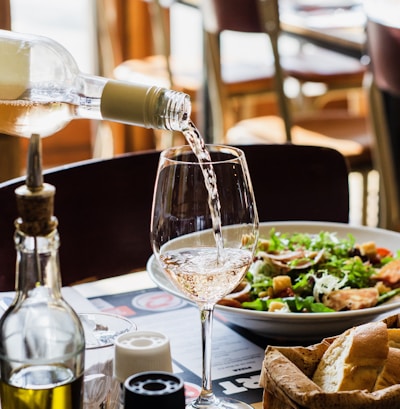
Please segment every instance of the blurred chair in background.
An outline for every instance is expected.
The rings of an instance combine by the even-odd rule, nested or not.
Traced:
[[[217,95],[211,96],[212,110],[214,114],[215,133],[219,135],[224,134],[239,119],[229,114],[229,107],[226,103],[227,85],[223,73],[222,63],[226,57],[220,45],[221,35],[226,32],[249,33],[265,34],[265,28],[258,11],[257,0],[252,0],[244,3],[239,0],[206,0],[201,3],[203,11],[203,18],[207,52],[206,59],[208,78]],[[360,62],[330,51],[314,47],[314,53],[298,52],[289,56],[283,55],[278,63],[285,77],[291,76],[302,82],[316,82],[326,84],[328,89],[339,89],[358,86],[361,90],[362,80],[365,69]],[[271,17],[269,23],[275,23],[277,35],[276,42],[281,36],[279,25],[279,14],[277,9],[276,17],[277,21],[273,22]],[[243,66],[241,70],[245,72],[246,68],[247,49],[243,53],[244,57],[242,61]],[[218,106],[222,104],[221,113],[217,114]],[[266,63],[268,56],[268,49],[266,49],[265,56]],[[272,62],[269,69],[274,69],[274,63]],[[245,95],[246,91],[244,87],[241,94]],[[331,64],[334,58],[335,63]]]
[[[271,115],[251,118],[240,121],[229,128],[227,122],[224,118],[218,119],[223,114],[220,109],[223,104],[223,96],[220,91],[223,85],[215,59],[208,59],[209,79],[215,81],[210,88],[215,94],[210,98],[214,124],[215,139],[231,144],[285,143],[287,141],[302,145],[312,145],[330,147],[341,152],[348,162],[350,170],[362,173],[364,177],[363,211],[366,212],[367,173],[373,168],[371,153],[371,146],[372,138],[368,131],[365,117],[351,115],[345,110],[324,110],[313,113],[306,113],[296,114],[291,111],[287,97],[283,93],[283,84],[278,82],[284,76],[277,76],[277,92],[280,97],[282,117]],[[242,20],[251,12],[253,30],[263,31],[269,35],[274,53],[276,68],[283,70],[278,49],[278,42],[280,30],[278,0],[259,1],[255,0],[248,1],[245,8],[241,0],[229,1],[229,6],[224,7],[224,0],[204,0],[205,32],[210,35],[206,39],[219,33],[217,21],[225,21],[229,15],[230,21]],[[366,213],[363,218],[363,223],[366,223]],[[218,127],[221,121],[223,125]]]
[[[347,106],[352,113],[361,113],[365,106],[365,96],[362,90],[364,75],[366,71],[365,65],[359,60],[336,51],[330,50],[311,43],[305,39],[285,34],[281,37],[286,41],[281,45],[282,53],[282,66],[288,76],[297,80],[299,89],[295,98],[296,108],[302,111],[326,108],[336,106],[341,108]],[[347,32],[351,41],[353,37],[357,38],[358,27],[362,26],[365,19],[359,0],[350,0],[345,3],[321,1],[280,0],[279,5],[282,27],[289,25],[290,30],[298,31],[300,35],[312,36],[311,32],[318,31],[322,28],[329,32],[345,32],[343,41],[346,41]],[[289,39],[293,51],[287,52],[286,43]],[[307,26],[305,32],[301,30],[301,25]]]
[[[97,12],[96,19],[99,59],[100,75],[111,78],[113,77],[115,67],[124,61],[133,58],[143,58],[151,53],[152,46],[152,37],[150,19],[146,3],[142,0],[99,0],[95,2]],[[129,151],[152,150],[155,146],[154,131],[150,129],[113,123],[102,122],[99,135],[100,142],[105,142],[106,150],[111,141],[112,148],[111,156]]]
[[[154,50],[156,54],[140,59],[130,59],[117,66],[114,72],[115,78],[131,81],[145,81],[171,88],[189,94],[192,100],[194,114],[192,119],[198,123],[196,116],[206,115],[202,110],[203,106],[197,103],[203,96],[203,65],[194,63],[188,59],[176,59],[171,55],[170,32],[168,17],[168,10],[174,2],[174,0],[167,2],[160,0],[149,0],[148,4],[150,11],[153,34]],[[261,96],[275,102],[274,85],[274,74],[273,65],[266,61],[262,64],[248,62],[244,65],[234,59],[228,59],[220,60],[221,75],[224,79],[225,86],[223,92],[224,97],[222,109],[226,117],[232,117],[232,123],[241,117],[240,109],[246,106],[249,112],[252,102]],[[244,98],[247,103],[241,103]],[[189,31],[188,36],[192,35]]]
[[[202,78],[200,67],[193,66],[192,62],[188,60],[175,60],[171,54],[170,10],[175,0],[144,0],[149,12],[151,25],[152,41],[152,48],[153,54],[140,59],[130,59],[119,64],[113,69],[113,73],[117,78],[132,81],[144,82],[169,88],[182,92],[187,93],[195,104],[201,84]]]
[[[141,58],[129,59],[115,66],[113,70],[113,76],[120,80],[144,83],[165,87],[188,94],[192,102],[192,116],[194,120],[198,111],[196,102],[202,85],[202,67],[197,66],[194,62],[189,59],[176,59],[171,54],[170,13],[170,9],[175,0],[144,0],[148,8],[151,23],[152,45],[152,54]],[[157,139],[156,144],[160,148],[183,142],[183,138],[181,133],[154,130]]]
[[[245,4],[239,0],[206,0],[201,2],[204,29],[205,55],[207,82],[211,112],[212,132],[214,141],[224,141],[224,136],[229,128],[242,118],[237,115],[228,99],[233,87],[230,74],[223,65],[225,60],[229,60],[229,55],[225,55],[221,46],[221,37],[226,32],[234,32],[244,34],[264,33],[257,10],[257,4],[253,0]],[[267,88],[269,96],[275,94],[282,111],[282,106],[279,100],[280,94],[276,95],[277,86],[283,85],[283,81],[275,81],[275,76],[282,73],[275,69],[274,61],[270,59],[270,51],[267,44],[264,50],[264,64],[258,64],[259,77],[267,74],[268,81]],[[252,94],[261,96],[264,91],[256,82],[252,88],[248,84],[244,84],[235,93],[241,97],[241,105],[249,105],[249,99],[245,97]],[[244,48],[242,59],[237,64],[236,70],[243,75],[253,70],[247,64],[249,50]],[[246,109],[247,117],[252,115],[250,110]]]
[[[375,138],[374,143],[373,154],[380,177],[380,227],[400,231],[400,86],[400,24],[398,20],[400,9],[400,4],[384,2],[378,2],[371,9],[367,7],[367,49],[370,60],[370,70],[371,74],[366,81],[369,89],[370,116],[373,133]]]
[[[363,79],[367,68],[357,59],[348,56],[342,55],[337,52],[326,50],[310,44],[305,44],[296,55],[285,55],[282,59],[282,66],[287,76],[296,79],[299,84],[299,92],[295,101],[297,109],[300,111],[324,109],[329,109],[329,105],[336,106],[342,106],[346,108],[351,112],[355,114],[362,113],[362,93]],[[315,95],[306,90],[309,88],[315,88],[316,83],[323,89]]]

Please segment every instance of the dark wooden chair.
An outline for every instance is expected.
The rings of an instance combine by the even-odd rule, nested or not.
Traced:
[[[44,173],[44,181],[56,186],[55,214],[59,221],[59,229],[61,241],[60,252],[61,272],[64,286],[82,280],[98,279],[121,274],[144,267],[151,252],[149,236],[152,197],[159,155],[157,151],[133,153],[106,160],[90,160],[54,169]],[[25,182],[24,178],[19,178],[0,184],[0,207],[1,211],[0,226],[0,290],[10,289],[14,288],[15,264],[15,253],[13,239],[13,221],[17,216],[14,189]]]
[[[337,151],[329,148],[286,144],[262,145],[238,145],[245,153],[254,189],[260,221],[269,221],[306,220],[338,222],[347,223],[349,219],[349,198],[348,169],[346,159]]]
[[[55,213],[59,221],[59,230],[61,239],[60,260],[63,285],[68,285],[78,281],[98,279],[122,274],[144,268],[152,252],[149,239],[150,219],[153,191],[159,155],[158,151],[132,153],[105,160],[91,160],[70,165],[45,172],[43,180],[56,186]],[[261,221],[296,220],[308,220],[342,222],[348,222],[349,206],[348,177],[345,159],[337,151],[319,147],[288,145],[243,146],[251,173]],[[15,266],[14,231],[13,221],[17,217],[14,190],[18,186],[26,182],[20,178],[0,184],[0,291],[14,289]]]
[[[373,151],[376,167],[380,175],[380,215],[379,226],[400,232],[400,69],[400,25],[394,26],[374,13],[367,14],[367,49],[370,60],[370,77],[368,83],[370,110],[370,117],[374,138],[374,147]],[[385,2],[377,4],[380,14],[387,18],[394,18],[393,12],[385,6]]]
[[[363,177],[362,204],[362,217],[363,223],[367,224],[368,209],[367,202],[368,180],[368,174],[373,168],[371,149],[373,139],[367,127],[367,120],[365,116],[354,115],[343,109],[339,110],[333,109],[307,113],[300,113],[292,111],[284,90],[284,79],[287,68],[283,63],[278,42],[281,33],[280,26],[278,0],[253,0],[246,2],[239,0],[204,0],[202,4],[204,11],[204,22],[208,51],[207,66],[209,75],[211,99],[210,104],[214,129],[214,140],[221,140],[230,145],[243,144],[267,144],[291,142],[300,145],[311,145],[329,147],[341,152],[348,162],[350,171],[361,173]],[[274,56],[276,93],[279,101],[280,115],[268,115],[248,118],[233,124],[228,125],[220,111],[223,106],[223,83],[218,66],[218,54],[219,50],[215,35],[226,29],[253,32],[263,32],[269,36]]]
[[[333,89],[351,86],[361,87],[365,69],[357,59],[349,63],[349,57],[335,53],[333,65],[331,56],[327,59],[327,50],[321,50],[312,55],[302,53],[296,54],[290,58],[283,57],[278,49],[278,42],[281,35],[278,0],[271,0],[260,2],[256,0],[203,0],[202,4],[206,51],[206,64],[209,82],[210,102],[213,125],[214,140],[230,143],[280,143],[286,139],[290,139],[289,131],[290,109],[289,102],[284,94],[284,77],[293,76],[301,82],[314,82],[331,84]],[[246,33],[268,34],[274,57],[274,84],[279,105],[280,115],[284,119],[285,127],[281,123],[277,124],[277,117],[270,115],[257,118],[253,115],[240,122],[232,120],[233,116],[227,114],[226,103],[227,84],[222,75],[221,60],[220,35],[226,31]],[[353,163],[359,163],[361,156],[363,163],[370,158],[368,139],[366,132],[365,118],[351,115],[347,110],[332,110],[327,113],[319,111],[309,114],[293,115],[293,141],[299,144],[329,146],[339,150]],[[332,130],[332,126],[338,123],[344,124],[340,131],[345,132],[344,137]],[[245,96],[247,88],[243,87],[241,93]],[[265,4],[266,13],[261,7],[259,3]]]

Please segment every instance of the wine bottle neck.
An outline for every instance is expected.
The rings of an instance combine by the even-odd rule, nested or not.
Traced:
[[[159,87],[111,80],[106,83],[102,94],[100,110],[103,119],[120,122],[133,125],[143,126],[147,128],[172,130],[181,131],[187,128],[190,117],[191,109],[190,100],[189,96],[183,93],[166,89]]]
[[[187,94],[167,89],[161,87],[129,82],[112,80],[101,77],[88,75],[80,73],[76,79],[73,95],[70,101],[75,107],[75,117],[105,120],[155,129],[160,129],[180,131],[187,129],[190,118],[191,110],[190,98]]]

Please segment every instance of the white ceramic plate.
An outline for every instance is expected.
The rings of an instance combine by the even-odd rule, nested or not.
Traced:
[[[400,307],[400,301],[396,300],[372,308],[354,311],[347,311],[331,313],[305,313],[299,314],[291,313],[267,312],[239,309],[217,305],[216,312],[222,315],[228,322],[247,329],[257,334],[276,340],[295,342],[303,342],[312,341],[339,334],[350,327],[382,318],[394,314],[394,310]],[[275,227],[277,231],[290,233],[299,232],[312,234],[322,231],[336,232],[339,237],[346,237],[349,233],[353,235],[359,243],[370,241],[374,241],[378,247],[385,247],[395,252],[400,249],[400,233],[379,229],[364,227],[356,227],[345,224],[333,223],[309,222],[270,222],[260,224],[260,236],[269,236],[270,228]],[[161,288],[179,297],[184,297],[168,279],[153,255],[147,263],[147,269],[153,281]]]

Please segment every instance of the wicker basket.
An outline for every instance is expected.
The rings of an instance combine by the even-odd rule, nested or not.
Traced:
[[[313,374],[323,354],[335,338],[328,338],[318,344],[307,347],[267,347],[264,359],[260,382],[264,389],[263,404],[263,409],[400,409],[400,385],[396,385],[371,393],[359,390],[346,392],[326,393],[311,380]],[[390,329],[400,327],[400,316],[396,315],[383,320]]]

